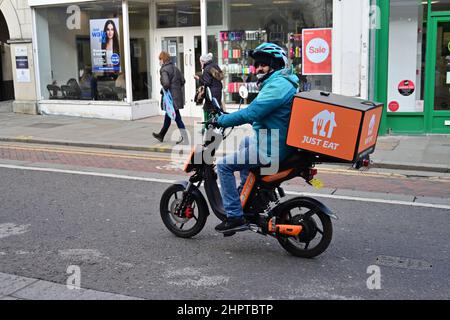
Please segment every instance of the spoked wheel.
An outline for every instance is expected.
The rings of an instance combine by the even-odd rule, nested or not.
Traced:
[[[332,225],[330,217],[324,213],[317,207],[313,204],[306,202],[301,199],[295,199],[287,204],[282,213],[278,223],[283,224],[302,225],[302,231],[297,237],[289,236],[279,235],[278,240],[282,247],[293,255],[298,257],[307,258],[312,258],[317,256],[324,252],[330,244],[332,237]]]
[[[187,201],[183,201],[183,194],[185,190],[183,186],[179,185],[173,185],[166,190],[162,196],[160,204],[160,211],[161,217],[166,227],[174,234],[178,237],[185,238],[190,238],[198,234],[204,228],[208,215],[208,209],[204,199],[203,199],[194,193],[187,195]]]

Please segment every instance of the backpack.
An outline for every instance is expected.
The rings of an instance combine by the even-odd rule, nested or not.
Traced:
[[[201,86],[199,87],[198,87],[194,98],[194,102],[198,105],[203,104],[203,103],[205,96],[205,86]]]

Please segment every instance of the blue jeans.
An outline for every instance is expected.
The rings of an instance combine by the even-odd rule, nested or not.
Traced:
[[[238,218],[243,216],[243,209],[241,204],[240,195],[237,188],[234,173],[238,171],[240,172],[241,181],[240,190],[244,187],[246,181],[252,168],[261,167],[261,162],[257,153],[256,140],[254,143],[250,143],[250,138],[246,137],[241,143],[238,152],[227,156],[219,160],[217,164],[217,168],[221,186],[221,192],[224,208],[229,218]]]

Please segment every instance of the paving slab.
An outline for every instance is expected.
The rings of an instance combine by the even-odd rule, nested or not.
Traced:
[[[21,277],[13,275],[2,273],[0,273],[0,296],[7,296],[38,281],[39,280],[29,278]]]
[[[13,298],[28,300],[138,300],[139,298],[132,297],[111,293],[103,292],[86,289],[69,289],[66,285],[40,280],[35,280],[35,282],[22,289],[20,289],[9,296]]]
[[[14,293],[13,297],[22,299],[31,300],[74,300],[83,294],[82,293],[81,290],[70,290],[64,285],[49,282],[40,280],[25,288]]]
[[[438,204],[442,205],[446,205],[450,206],[450,200],[449,198],[445,198],[427,197],[417,197],[414,202],[423,203]]]
[[[8,300],[12,301],[13,300],[20,300],[20,299],[8,296],[3,296],[5,297],[0,297],[0,301],[4,301]]]

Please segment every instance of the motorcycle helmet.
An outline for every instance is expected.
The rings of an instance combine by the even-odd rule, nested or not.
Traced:
[[[287,66],[288,60],[287,55],[284,49],[277,45],[273,43],[263,43],[249,53],[249,56],[254,59],[254,65],[256,66],[262,63],[271,67],[272,69],[277,70],[283,69]]]

